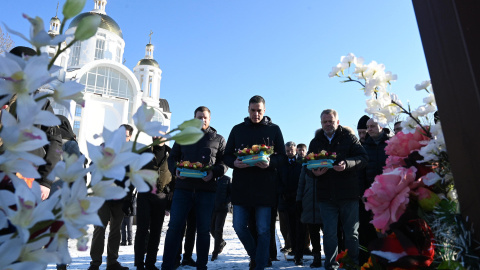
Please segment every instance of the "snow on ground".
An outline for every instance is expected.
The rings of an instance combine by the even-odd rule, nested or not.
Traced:
[[[210,256],[209,257],[208,268],[213,270],[220,269],[241,270],[248,269],[249,257],[243,247],[232,226],[232,216],[229,212],[224,227],[224,238],[227,244],[215,262],[210,261]],[[285,244],[279,229],[279,222],[277,221],[276,225],[277,257],[278,261],[273,261],[273,266],[266,269],[296,269],[309,268],[312,256],[306,256],[304,266],[297,266],[291,261],[287,261],[284,255],[278,250]],[[76,250],[76,239],[69,241],[69,248],[72,259],[72,263],[68,267],[69,270],[84,269],[88,269],[90,260],[89,250],[83,252]],[[119,255],[119,263],[132,269],[136,269],[134,265],[134,250],[133,246],[120,246]],[[165,234],[168,227],[169,216],[165,218],[162,230],[161,240],[158,253],[156,266],[161,269],[162,258],[164,247]],[[103,270],[106,268],[106,248],[105,246],[103,257],[103,263],[100,269]],[[187,266],[182,266],[177,269],[183,269],[187,270],[196,268]],[[93,232],[93,225],[88,230],[91,242],[91,236]],[[210,254],[213,249],[214,241],[211,237]],[[56,265],[49,265],[47,269],[56,269]],[[192,258],[196,260],[195,247]],[[135,233],[136,229],[134,225],[133,232]],[[106,237],[108,237],[108,227],[107,229]],[[322,270],[325,268],[316,268]],[[105,244],[108,242],[106,238]],[[323,250],[322,257],[324,257]],[[90,242],[88,246],[90,247]]]

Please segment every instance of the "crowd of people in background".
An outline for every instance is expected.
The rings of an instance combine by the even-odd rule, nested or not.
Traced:
[[[285,245],[279,251],[292,256],[294,265],[304,265],[304,255],[314,256],[310,268],[338,269],[336,258],[339,251],[347,249],[350,257],[361,266],[370,255],[358,247],[367,245],[370,240],[378,236],[371,222],[372,214],[365,210],[361,197],[365,190],[373,183],[375,176],[381,174],[387,157],[384,150],[387,141],[392,135],[388,128],[382,128],[375,120],[365,116],[360,117],[357,128],[358,138],[351,128],[340,125],[338,112],[332,109],[323,110],[320,115],[321,128],[317,130],[309,145],[289,141],[285,143],[280,127],[265,115],[266,103],[262,96],[254,96],[248,102],[248,116],[232,128],[227,140],[210,125],[211,115],[210,109],[202,105],[194,110],[194,117],[202,121],[205,135],[197,143],[190,145],[173,144],[172,148],[162,142],[145,150],[153,155],[153,159],[144,167],[158,172],[156,184],[147,192],[138,192],[131,186],[124,186],[127,181],[117,181],[117,185],[122,186],[129,191],[126,197],[120,200],[107,200],[97,212],[104,226],[95,226],[90,251],[91,260],[89,270],[96,270],[100,267],[105,246],[106,226],[110,226],[107,242],[106,270],[128,270],[118,262],[119,246],[134,245],[134,262],[137,269],[155,270],[162,228],[165,216],[169,216],[161,269],[169,270],[184,265],[206,270],[211,249],[211,261],[216,261],[227,244],[223,237],[223,229],[230,205],[233,205],[233,228],[250,258],[249,268],[257,270],[272,266],[277,259],[277,250],[275,238],[275,224],[278,217]],[[42,199],[47,199],[50,194],[61,187],[61,180],[53,181],[46,176],[61,156],[58,148],[70,154],[81,154],[69,121],[60,115],[62,125],[53,128],[40,127],[46,131],[50,144],[40,155],[46,158],[47,164],[39,170],[42,179],[35,179],[42,187]],[[275,147],[275,152],[265,160],[252,165],[243,162],[236,154],[238,150],[249,146],[263,144]],[[332,168],[307,169],[301,161],[308,153],[318,153],[323,150],[336,153],[336,160]],[[186,160],[200,163],[212,167],[202,179],[182,176],[176,166],[177,162]],[[125,129],[126,141],[130,140],[134,132],[133,126],[125,124],[119,127]],[[321,232],[323,236],[323,248],[326,260],[322,263]],[[133,216],[136,216],[136,233],[132,232]],[[394,127],[395,134],[402,130],[398,121]],[[233,170],[231,178],[225,175],[229,167]],[[47,101],[44,110],[53,110]],[[210,248],[210,237],[214,237],[214,246]],[[196,245],[196,261],[191,258]],[[32,52],[22,48],[20,55]],[[160,134],[151,141],[162,141]],[[58,265],[56,269],[66,269],[67,265]],[[182,240],[184,253],[182,259]]]

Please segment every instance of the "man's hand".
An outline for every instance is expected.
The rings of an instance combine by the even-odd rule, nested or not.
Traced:
[[[234,162],[234,166],[238,168],[246,168],[250,166],[237,158]]]
[[[322,175],[326,173],[327,172],[329,168],[325,167],[320,167],[312,169],[312,173],[316,176],[317,176],[317,177]]]
[[[256,163],[255,166],[259,167],[263,169],[268,168],[269,166],[270,157],[267,157],[267,162],[262,162],[264,161]]]
[[[176,177],[180,179],[186,179],[186,177],[182,176],[180,176],[180,172],[177,168],[176,173]]]
[[[41,198],[42,200],[46,200],[49,196],[50,190],[51,189],[42,185],[40,185],[41,193]]]
[[[209,170],[206,176],[202,178],[203,180],[203,181],[207,182],[211,180],[213,177],[213,172],[210,170]]]
[[[344,171],[346,169],[346,165],[345,161],[341,160],[343,161],[340,161],[337,165],[333,166],[333,169],[338,172]]]

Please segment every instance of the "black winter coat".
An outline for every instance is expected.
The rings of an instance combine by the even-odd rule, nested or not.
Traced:
[[[314,176],[310,169],[307,172],[310,177],[318,179],[316,187],[317,189],[317,199],[321,201],[336,200],[347,200],[358,199],[360,194],[359,188],[357,171],[363,169],[366,165],[368,158],[366,153],[355,135],[339,125],[331,142],[326,137],[323,130],[319,131],[311,142],[308,149],[308,153],[319,153],[322,149],[331,152],[336,152],[337,156],[336,162],[345,161],[346,167],[345,171],[338,172],[333,169],[329,169],[326,173],[318,177]]]
[[[276,205],[278,200],[276,189],[278,178],[277,169],[286,164],[286,157],[283,136],[279,127],[273,123],[269,117],[265,116],[259,124],[253,124],[248,117],[241,123],[233,127],[229,136],[225,150],[225,164],[233,169],[232,186],[232,204],[236,205],[251,206],[265,206],[272,207]],[[270,156],[270,164],[268,168],[262,169],[256,166],[247,167],[242,169],[234,167],[234,162],[237,158],[235,155],[236,151],[241,148],[250,147],[256,144],[260,145],[263,144],[273,146],[275,153]]]
[[[363,195],[364,191],[370,187],[373,182],[375,177],[383,173],[383,168],[386,164],[386,160],[388,156],[384,150],[387,145],[386,141],[390,139],[390,130],[384,127],[382,136],[379,144],[376,144],[372,137],[367,135],[365,142],[363,146],[368,156],[368,162],[366,168],[361,172],[360,177],[360,187],[361,195]]]
[[[287,161],[286,165],[281,168],[283,175],[281,184],[279,188],[279,194],[280,192],[279,198],[278,211],[286,211],[290,208],[294,208],[297,194],[297,190],[299,182],[300,174],[302,169],[302,165],[295,161],[291,164]]]
[[[175,189],[180,189],[206,191],[212,192],[216,192],[216,184],[215,179],[224,175],[228,168],[223,162],[223,158],[225,147],[225,141],[224,137],[218,134],[214,128],[209,127],[205,130],[205,134],[197,143],[190,145],[180,145],[176,143],[173,146],[168,161],[168,166],[172,175],[176,175],[176,162],[185,161],[196,162],[200,162],[206,165],[213,166],[212,172],[213,176],[210,181],[206,182],[200,178],[196,178],[176,179]]]

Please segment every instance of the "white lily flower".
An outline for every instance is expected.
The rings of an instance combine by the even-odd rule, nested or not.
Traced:
[[[31,162],[23,159],[17,158],[17,156],[8,151],[0,155],[0,171],[6,174],[11,178],[18,172],[23,176],[29,178],[39,178],[41,177],[36,168]]]
[[[61,193],[60,205],[62,210],[61,215],[61,220],[63,221],[69,236],[72,238],[77,238],[84,235],[83,227],[88,224],[91,224],[99,226],[104,226],[98,216],[98,210],[106,200],[104,198],[93,196],[87,197],[87,189],[84,181],[81,179],[73,183],[71,189],[67,184],[62,188]]]
[[[402,128],[402,132],[406,134],[407,133],[414,133],[416,132],[416,128],[418,124],[417,123],[413,118],[409,117],[407,117],[401,124]]]
[[[17,102],[21,105],[25,104],[30,105],[32,104],[32,99],[31,94],[43,85],[49,83],[56,78],[50,76],[50,73],[47,68],[49,61],[48,54],[43,54],[39,56],[35,56],[29,57],[26,61],[21,58],[7,52],[4,57],[0,56],[0,78],[5,79],[0,81],[0,95],[8,95],[10,98],[13,94],[17,94]]]
[[[133,116],[134,123],[138,130],[138,132],[144,132],[150,136],[159,136],[159,133],[163,134],[167,132],[168,126],[164,126],[159,122],[151,122],[152,119],[155,113],[155,110],[147,105],[143,100],[141,105]]]
[[[39,17],[32,18],[25,14],[22,16],[27,19],[31,23],[30,36],[30,40],[22,34],[9,28],[5,23],[4,25],[9,32],[20,37],[34,46],[38,48],[49,45],[57,45],[65,40],[69,35],[57,35],[53,38],[45,31],[44,24],[43,20]]]
[[[105,147],[91,145],[93,144],[87,142],[88,151],[93,163],[92,168],[93,174],[92,172],[91,184],[94,185],[98,183],[103,177],[111,178],[121,180],[125,177],[125,167],[137,157],[138,155],[129,151],[127,152],[122,152],[126,143],[125,136],[125,128],[122,126],[114,132],[110,138],[105,140]]]
[[[137,188],[138,192],[147,192],[156,185],[156,181],[158,178],[158,173],[152,170],[147,170],[145,169],[143,170],[141,169],[153,159],[154,155],[150,153],[143,153],[136,159],[130,164],[130,170],[127,174],[132,184]]]
[[[118,186],[113,182],[116,180],[104,180],[99,182],[93,186],[91,188],[95,196],[103,198],[106,200],[116,200],[124,198],[126,196],[126,192],[124,188]]]
[[[32,242],[25,245],[19,257],[19,261],[26,262],[31,262],[36,263],[40,266],[43,266],[43,270],[50,263],[55,262],[55,263],[59,261],[58,255],[50,250],[44,248],[45,245],[49,244],[50,238],[44,237],[36,241],[32,241]],[[41,269],[40,267],[36,269]]]
[[[341,64],[337,64],[337,66],[332,67],[332,71],[327,75],[331,78],[336,76],[340,76],[337,74],[343,70],[342,67],[342,65]]]
[[[61,225],[62,224],[59,229],[55,231],[51,230],[53,234],[53,239],[54,240],[49,243],[47,248],[49,252],[56,252],[57,254],[57,264],[67,264],[71,263],[72,260],[69,251],[68,246],[68,242],[69,236],[66,228],[63,224],[63,221],[56,221],[58,222],[62,222]]]
[[[85,156],[77,157],[75,154],[69,155],[67,153],[63,153],[63,161],[59,161],[51,172],[48,176],[48,179],[54,181],[56,176],[63,181],[67,183],[71,183],[75,182],[80,179],[83,179],[89,170],[89,168],[85,168],[83,167],[85,160]]]
[[[40,186],[34,181],[31,188],[28,187],[25,181],[17,179],[12,179],[15,189],[15,200],[16,210],[7,209],[7,214],[10,218],[10,222],[16,227],[19,234],[26,243],[30,236],[29,228],[30,229],[36,224],[41,221],[54,220],[55,218],[52,211],[57,201],[52,199],[42,201],[40,195]]]

